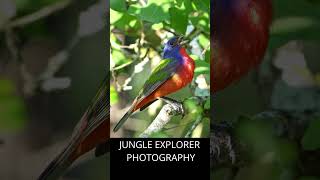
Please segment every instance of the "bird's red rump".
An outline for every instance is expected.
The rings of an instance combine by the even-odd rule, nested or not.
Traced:
[[[88,136],[84,137],[79,145],[71,155],[69,159],[73,161],[83,154],[89,151],[97,146],[98,144],[106,142],[109,138],[110,134],[110,125],[108,120],[104,120],[95,130],[91,132]]]

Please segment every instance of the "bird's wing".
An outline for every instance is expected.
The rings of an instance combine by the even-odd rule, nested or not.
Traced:
[[[151,94],[160,86],[164,83],[170,78],[174,75],[179,65],[179,62],[171,59],[163,59],[159,64],[152,72],[150,76],[140,91],[138,95],[135,99],[132,106],[131,107],[126,113],[119,121],[116,125],[113,130],[115,132],[126,122],[131,114],[135,111],[135,107],[147,97]],[[151,104],[146,104],[148,105],[141,107],[144,108]]]
[[[163,59],[159,64],[152,72],[150,76],[145,83],[143,87],[140,91],[138,96],[137,97],[137,103],[141,102],[141,101],[152,93],[161,85],[174,75],[179,65],[179,62],[171,59]]]
[[[108,76],[106,76],[101,85],[96,95],[95,95],[86,111],[74,129],[72,134],[70,140],[69,144],[65,151],[69,153],[66,154],[72,153],[83,140],[84,139],[93,131],[100,125],[109,118],[109,95],[108,90],[109,92],[108,83]]]
[[[96,95],[91,102],[85,114],[85,119],[87,119],[87,125],[83,133],[84,138],[85,137],[98,127],[101,124],[109,118],[109,89],[110,89],[108,85],[108,75],[103,81]]]
[[[38,180],[44,180],[50,178],[55,179],[58,177],[69,167],[73,160],[69,159],[73,153],[80,144],[84,138],[85,138],[94,130],[105,121],[109,118],[109,97],[108,89],[109,91],[108,82],[108,78],[106,77],[98,92],[95,97],[92,101],[87,110],[77,125],[74,129],[71,137],[68,144],[56,158],[52,161],[50,163],[46,168],[41,174]]]

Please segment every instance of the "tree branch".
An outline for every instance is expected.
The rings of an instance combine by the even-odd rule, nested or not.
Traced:
[[[159,113],[154,120],[148,127],[139,137],[143,138],[147,138],[148,137],[152,134],[158,132],[175,116],[184,114],[184,109],[182,104],[178,102],[170,101],[169,99],[165,99],[165,101],[169,102],[168,104],[164,105]]]

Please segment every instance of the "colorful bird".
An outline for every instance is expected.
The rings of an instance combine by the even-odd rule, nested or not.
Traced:
[[[162,97],[177,91],[185,86],[191,82],[193,78],[195,65],[193,59],[187,54],[185,49],[181,45],[182,37],[173,37],[165,44],[163,52],[163,59],[160,63],[154,70],[133,102],[130,108],[120,120],[116,125],[113,130],[115,133],[121,127],[130,116],[134,112],[139,109],[142,110],[158,99]]]
[[[221,90],[228,86],[233,82],[238,80],[252,69],[256,67],[262,60],[268,44],[269,34],[269,28],[272,18],[272,7],[271,0],[211,0],[211,26],[214,25],[211,29],[211,53],[211,89],[213,93]]]
[[[63,174],[66,169],[80,156],[93,149],[95,149],[96,155],[97,156],[104,154],[107,151],[108,147],[107,143],[110,137],[109,132],[110,128],[109,119],[109,87],[107,83],[109,82],[109,78],[105,78],[102,85],[97,94],[77,125],[74,130],[70,140],[67,146],[63,150],[46,168],[41,174],[37,180],[43,180],[56,179]]]

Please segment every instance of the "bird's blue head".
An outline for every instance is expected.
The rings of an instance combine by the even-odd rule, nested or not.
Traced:
[[[171,58],[176,58],[180,56],[179,52],[181,47],[182,38],[184,38],[181,36],[177,36],[173,37],[166,42],[163,50],[163,57],[164,59]]]

